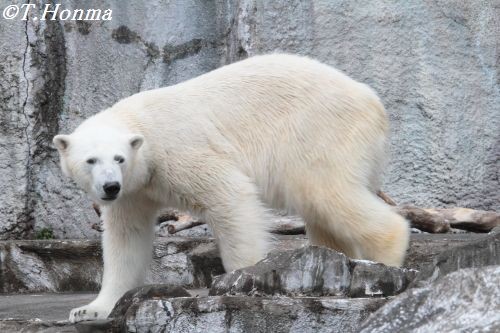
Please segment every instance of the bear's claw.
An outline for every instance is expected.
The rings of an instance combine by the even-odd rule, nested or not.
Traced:
[[[103,319],[107,318],[109,312],[99,307],[93,306],[90,304],[85,306],[84,306],[71,310],[69,317],[69,322],[74,323],[82,321],[93,320]]]

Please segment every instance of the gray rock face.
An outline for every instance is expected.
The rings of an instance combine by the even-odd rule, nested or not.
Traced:
[[[95,241],[81,240],[73,241],[0,241],[0,292],[5,293],[42,292],[53,291],[95,291],[99,289],[102,276],[102,251],[99,243]]]
[[[212,332],[277,332],[355,332],[361,321],[378,308],[385,303],[386,299],[359,299],[351,300],[328,297],[288,298],[289,297],[272,298],[235,297],[214,296],[216,297],[140,299],[135,308],[127,310],[127,315],[118,319],[125,331],[132,332],[204,332],[208,330]]]
[[[500,265],[500,228],[496,227],[493,231],[486,235],[481,236],[476,239],[465,241],[458,245],[452,246],[450,248],[433,255],[421,255],[426,252],[420,252],[420,254],[413,257],[415,265],[414,267],[419,270],[415,283],[426,283],[437,279],[449,273],[463,268],[478,267],[492,265]]]
[[[178,237],[159,239],[155,244],[150,272],[147,278],[147,283],[162,283],[175,286],[206,287],[211,285],[213,277],[224,273],[224,269],[218,251],[214,242],[210,239],[194,239]]]
[[[253,266],[230,272],[215,279],[212,284],[210,295],[277,295],[300,296],[349,296],[353,297],[378,296],[391,296],[403,292],[415,276],[416,272],[412,270],[400,269],[368,261],[350,260],[343,254],[323,247],[310,246],[292,250],[270,254],[267,258]]]
[[[89,227],[98,221],[86,196],[72,183],[63,177],[59,168],[57,154],[51,143],[52,136],[59,132],[68,133],[87,117],[138,91],[174,84],[216,68],[219,64],[215,2],[186,2],[158,3],[147,1],[128,3],[112,0],[104,2],[93,0],[83,3],[76,1],[65,1],[62,9],[89,8],[112,8],[113,21],[62,21],[40,20],[43,4],[32,10],[28,21],[14,20],[0,20],[0,44],[4,46],[0,52],[0,77],[7,79],[0,84],[0,115],[0,158],[4,172],[0,174],[0,235],[1,239],[35,237],[36,231],[49,227],[57,238],[97,238],[99,234]]]
[[[0,239],[33,237],[41,228],[51,228],[57,238],[95,238],[99,235],[90,228],[96,218],[85,195],[61,175],[50,139],[57,132],[69,132],[83,119],[138,91],[174,84],[228,63],[253,55],[280,50],[312,56],[341,69],[356,79],[371,85],[382,97],[392,121],[391,153],[393,157],[387,171],[385,190],[399,202],[441,207],[450,205],[499,210],[500,194],[498,190],[500,106],[498,32],[500,9],[493,0],[423,2],[414,0],[397,3],[386,1],[371,2],[274,0],[268,1],[245,0],[189,1],[74,1],[64,1],[63,8],[113,8],[113,21],[39,21],[41,6],[30,12],[30,20],[0,20],[0,99],[0,160],[2,172],[0,178]]]
[[[252,283],[256,273],[268,274],[272,279],[278,273],[299,279],[304,286],[309,285],[304,291],[311,292],[317,295],[341,290],[346,293],[345,286],[350,283],[349,295],[356,297],[367,295],[389,295],[400,292],[405,283],[400,271],[374,263],[354,260],[350,261],[341,255],[326,249],[319,250],[317,254],[307,253],[314,257],[309,260],[303,252],[301,260],[292,265],[281,262],[280,271],[269,265],[254,269],[248,276],[246,270],[217,277],[225,272],[216,245],[212,239],[202,239],[179,237],[158,238],[155,244],[152,262],[146,283],[198,288],[221,285],[221,292],[231,292],[231,286],[239,274]],[[97,291],[100,287],[102,268],[100,243],[96,241],[74,240],[70,241],[50,240],[38,241],[0,241],[0,292],[8,293],[19,292],[38,292]],[[413,235],[407,259],[404,265],[407,274],[414,274],[407,269],[419,269],[418,280],[434,279],[461,268],[488,265],[500,265],[499,233],[495,231],[488,235]],[[303,247],[308,242],[304,239],[287,236],[281,236],[275,247],[283,252],[277,256],[283,258],[291,257],[296,249],[307,250]],[[327,275],[342,277],[339,272],[325,273],[325,269],[333,270],[333,259],[341,263],[347,262],[349,267],[345,274],[350,274],[350,282],[342,278],[342,284],[335,285],[332,281],[325,283],[322,279]],[[246,293],[251,290],[239,280],[238,287],[234,292]],[[322,258],[326,260],[314,270],[309,269],[314,261]],[[272,280],[261,280],[267,287],[281,287]],[[292,279],[284,281],[288,289]],[[292,292],[300,292],[300,287]],[[338,267],[345,268],[344,263]]]
[[[84,240],[62,241],[54,240],[44,241],[6,241],[0,242],[0,293],[91,291],[99,291],[102,275],[102,251],[99,242]],[[210,286],[213,277],[222,274],[224,270],[215,245],[211,240],[176,238],[172,237],[167,239],[159,239],[155,244],[153,257],[146,283],[166,283],[172,286],[181,286],[197,288]]]
[[[228,273],[215,279],[210,290],[210,295],[222,295],[226,294],[233,295],[239,294],[254,295],[273,295],[277,294],[294,296],[301,295],[319,296],[326,295],[346,295],[349,287],[351,277],[348,258],[343,254],[321,247],[312,246],[289,251],[279,252],[271,254],[266,258],[255,265]]]
[[[438,281],[430,284],[423,288],[411,289],[400,295],[373,314],[362,326],[361,332],[365,333],[417,332],[498,332],[500,328],[500,266],[489,266],[480,268],[463,269],[449,274]]]
[[[396,295],[405,290],[415,278],[417,271],[385,266],[385,265],[368,261],[351,260],[351,278],[348,296],[353,297],[380,296],[389,296]]]
[[[214,278],[224,273],[222,263],[216,245],[212,239],[202,239],[179,237],[159,238],[155,244],[152,262],[146,283],[189,287],[193,288],[210,287],[215,278],[214,287],[223,281],[221,292],[231,292],[231,286],[240,274],[253,284],[256,273],[268,274],[270,280],[260,280],[266,287],[281,288],[273,279],[277,273],[283,274],[287,288],[291,286],[292,279],[286,280],[286,276],[297,278],[304,286],[308,283],[309,287],[303,290],[317,295],[341,290],[346,293],[345,286],[350,283],[349,295],[356,297],[367,295],[390,295],[401,291],[405,275],[400,275],[401,271],[374,263],[347,259],[341,255],[329,250],[316,248],[317,252],[302,253],[301,261],[285,265],[286,259],[293,256],[293,250],[305,251],[306,239],[287,236],[281,236],[275,247],[283,253],[276,255],[284,261],[279,263],[280,271],[267,264],[249,271],[240,271]],[[0,292],[8,293],[19,292],[34,292],[95,291],[99,290],[102,271],[101,248],[98,241],[74,240],[70,241],[50,240],[38,241],[0,241]],[[488,235],[465,234],[461,235],[413,235],[407,259],[404,265],[406,274],[414,274],[407,269],[415,269],[419,271],[417,280],[434,279],[461,268],[489,265],[500,265],[500,245],[499,234],[497,230]],[[329,274],[341,278],[342,283],[337,285],[321,280]],[[348,262],[348,268],[343,274],[332,272],[334,259],[338,263],[340,268],[345,268],[344,262]],[[233,292],[246,293],[252,290],[240,280],[237,284],[239,289]],[[323,264],[312,270],[314,260],[324,260]],[[340,277],[350,274],[350,282]],[[293,292],[284,290],[292,294],[301,292],[299,288]]]

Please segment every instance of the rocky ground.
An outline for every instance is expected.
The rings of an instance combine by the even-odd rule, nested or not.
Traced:
[[[109,332],[120,331],[141,332],[418,332],[436,332],[461,331],[494,332],[500,328],[500,228],[486,234],[467,233],[453,234],[414,234],[404,267],[398,269],[367,261],[351,260],[342,254],[320,247],[308,246],[304,235],[276,235],[276,249],[257,265],[225,274],[213,238],[190,236],[211,233],[204,225],[183,231],[184,236],[158,237],[154,250],[154,258],[148,280],[149,285],[132,291],[123,297],[108,320],[71,325],[66,321],[69,309],[90,301],[99,288],[101,274],[100,247],[99,242],[82,240],[0,241],[0,288],[4,294],[0,298],[0,332]]]

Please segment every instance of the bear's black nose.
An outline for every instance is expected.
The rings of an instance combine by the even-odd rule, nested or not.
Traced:
[[[107,196],[116,196],[119,192],[121,187],[119,182],[108,182],[103,185],[103,189]]]

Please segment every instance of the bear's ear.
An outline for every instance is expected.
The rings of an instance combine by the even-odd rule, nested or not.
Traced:
[[[70,136],[68,135],[56,135],[53,139],[53,143],[58,150],[60,151],[64,151],[68,148],[70,141]]]
[[[131,145],[132,149],[137,150],[141,147],[144,141],[144,137],[142,135],[136,134],[137,135],[132,135],[129,139],[130,147]]]

